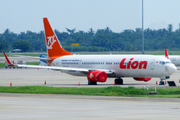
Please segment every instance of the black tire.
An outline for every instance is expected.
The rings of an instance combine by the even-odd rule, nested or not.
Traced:
[[[117,79],[115,79],[116,86],[117,85],[123,85],[123,79],[119,78]]]
[[[164,85],[164,81],[161,80],[159,83],[159,85]]]
[[[89,81],[88,79],[88,85],[97,85],[97,82],[93,81]]]

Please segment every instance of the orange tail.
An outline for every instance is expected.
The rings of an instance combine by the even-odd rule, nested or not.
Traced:
[[[52,58],[56,58],[62,56],[69,55],[73,55],[73,54],[63,49],[56,35],[53,31],[51,27],[47,18],[43,18],[44,26],[45,34],[46,44],[48,55],[48,57]]]

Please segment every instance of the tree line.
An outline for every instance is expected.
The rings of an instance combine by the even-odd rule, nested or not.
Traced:
[[[136,28],[135,30],[127,29],[121,32],[114,32],[108,27],[106,27],[106,28],[95,31],[91,28],[87,32],[79,30],[66,28],[67,32],[61,32],[57,30],[55,30],[55,32],[61,44],[65,50],[72,51],[89,51],[93,52],[98,51],[141,51],[142,47],[142,29],[140,28]],[[0,50],[9,51],[13,49],[21,49],[25,52],[42,52],[46,51],[44,30],[39,32],[40,33],[33,32],[28,30],[27,32],[22,32],[18,34],[12,32],[8,29],[7,29],[3,32],[5,33],[0,34]],[[148,28],[144,30],[144,49],[145,51],[149,51],[164,50],[166,47],[170,50],[180,50],[180,29],[174,30],[173,32],[173,28],[172,24],[169,24],[166,28],[155,30]],[[71,43],[78,43],[81,45],[77,46],[71,46]]]

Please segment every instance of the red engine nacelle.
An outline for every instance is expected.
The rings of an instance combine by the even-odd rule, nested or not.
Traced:
[[[107,79],[107,73],[103,71],[97,70],[95,71],[90,71],[87,76],[87,79],[90,81],[101,82],[105,82]]]
[[[151,80],[151,78],[144,78],[138,77],[134,77],[133,79],[138,81],[142,81],[146,82]]]

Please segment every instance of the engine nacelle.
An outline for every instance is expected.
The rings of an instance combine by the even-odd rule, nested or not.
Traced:
[[[146,82],[151,80],[151,78],[144,78],[138,77],[134,77],[133,79],[138,81],[142,81]]]
[[[87,79],[90,81],[101,82],[105,82],[107,79],[107,73],[103,71],[99,70],[94,70],[96,71],[90,71],[87,76]]]

